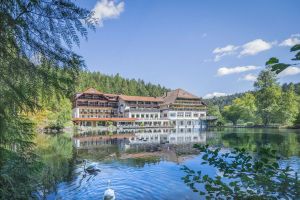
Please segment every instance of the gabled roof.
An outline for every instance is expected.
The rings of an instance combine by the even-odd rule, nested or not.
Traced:
[[[199,97],[192,94],[182,89],[176,89],[175,92],[177,94],[177,98],[181,98],[192,99],[200,99]]]
[[[83,93],[88,94],[103,94],[103,93],[93,88],[88,88],[88,89],[83,92]]]
[[[154,97],[138,96],[133,96],[121,95],[119,96],[122,100],[127,101],[141,101],[156,102],[161,102],[163,101],[162,98],[158,97]]]
[[[75,97],[76,99],[80,97],[81,95],[86,94],[94,94],[105,95],[103,93],[93,88],[88,88],[88,89],[81,93],[77,93]]]
[[[194,95],[182,89],[178,89],[168,92],[167,93],[167,94],[164,98],[163,96],[164,104],[167,104],[174,103],[177,98],[190,99],[201,100],[201,98]]]

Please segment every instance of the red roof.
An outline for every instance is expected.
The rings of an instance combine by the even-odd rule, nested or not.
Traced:
[[[138,96],[134,96],[120,95],[119,97],[124,100],[127,101],[141,101],[156,102],[162,102],[163,100],[159,97],[154,97]]]

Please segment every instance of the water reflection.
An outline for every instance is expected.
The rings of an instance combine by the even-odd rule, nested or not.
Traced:
[[[201,132],[197,129],[156,129],[138,130],[134,130],[125,132],[108,133],[104,132],[85,132],[76,135],[73,139],[74,144],[77,149],[90,148],[100,146],[106,144],[117,144],[121,146],[123,145],[144,144],[167,144],[167,143],[171,144],[204,143],[206,142],[206,132]]]
[[[199,154],[197,150],[192,147],[194,143],[208,144],[226,149],[236,147],[242,147],[250,151],[254,151],[264,146],[269,146],[288,158],[283,161],[292,165],[299,165],[300,147],[300,134],[299,130],[253,129],[233,129],[211,130],[202,131],[195,129],[136,129],[112,133],[96,131],[92,132],[74,133],[73,137],[64,134],[52,136],[46,135],[39,135],[37,153],[42,156],[45,167],[39,178],[41,185],[39,189],[49,199],[87,199],[100,198],[106,188],[108,178],[112,180],[112,186],[117,192],[118,199],[196,199],[200,197],[194,194],[181,180],[182,174],[180,170],[181,164],[187,164],[195,168],[201,168]],[[82,159],[97,163],[101,170],[99,174],[91,176],[84,173]],[[156,197],[156,191],[159,191]]]
[[[38,192],[36,195],[43,199],[48,193],[57,190],[57,186],[60,182],[65,181],[72,179],[73,174],[72,173],[74,165],[73,164],[73,151],[72,142],[70,136],[66,134],[52,135],[38,134],[35,141],[37,145],[36,154],[38,154],[43,167],[41,171],[36,175],[37,182],[40,183],[38,188]]]
[[[211,145],[221,146],[229,148],[237,147],[240,148],[244,148],[249,151],[258,151],[261,147],[265,147],[267,146],[277,151],[283,156],[287,157],[294,156],[300,156],[300,150],[299,146],[300,142],[300,130],[278,129],[225,129],[221,131],[211,131],[208,137],[207,143]]]

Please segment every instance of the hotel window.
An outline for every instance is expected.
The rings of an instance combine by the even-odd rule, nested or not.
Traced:
[[[150,115],[146,114],[146,118],[149,118],[149,116]]]
[[[176,117],[176,113],[170,113],[170,117]]]
[[[135,115],[133,114],[130,115],[132,116],[130,117],[135,118]]]
[[[199,116],[198,113],[194,113],[194,117],[198,117]]]
[[[164,113],[164,117],[167,117],[167,113]]]
[[[153,114],[152,115],[151,113],[150,118],[153,119]]]
[[[144,118],[144,114],[141,114],[141,118]]]
[[[177,117],[183,117],[184,115],[184,113],[182,112],[178,112],[177,115]]]
[[[158,117],[157,113],[155,116],[156,120]]]
[[[191,117],[191,112],[186,112],[185,115],[185,117]]]
[[[138,114],[137,113],[136,118],[139,118],[141,116]]]
[[[205,114],[200,114],[201,117],[205,117]]]

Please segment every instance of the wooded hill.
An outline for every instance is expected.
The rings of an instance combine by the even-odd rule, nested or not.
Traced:
[[[161,96],[166,92],[170,90],[158,84],[147,83],[140,79],[127,79],[122,77],[118,74],[114,75],[107,75],[97,72],[84,71],[80,73],[78,84],[77,83],[76,91],[79,92],[86,90],[88,88],[92,87],[102,92],[107,93],[122,94],[136,96],[152,96],[156,97]]]

